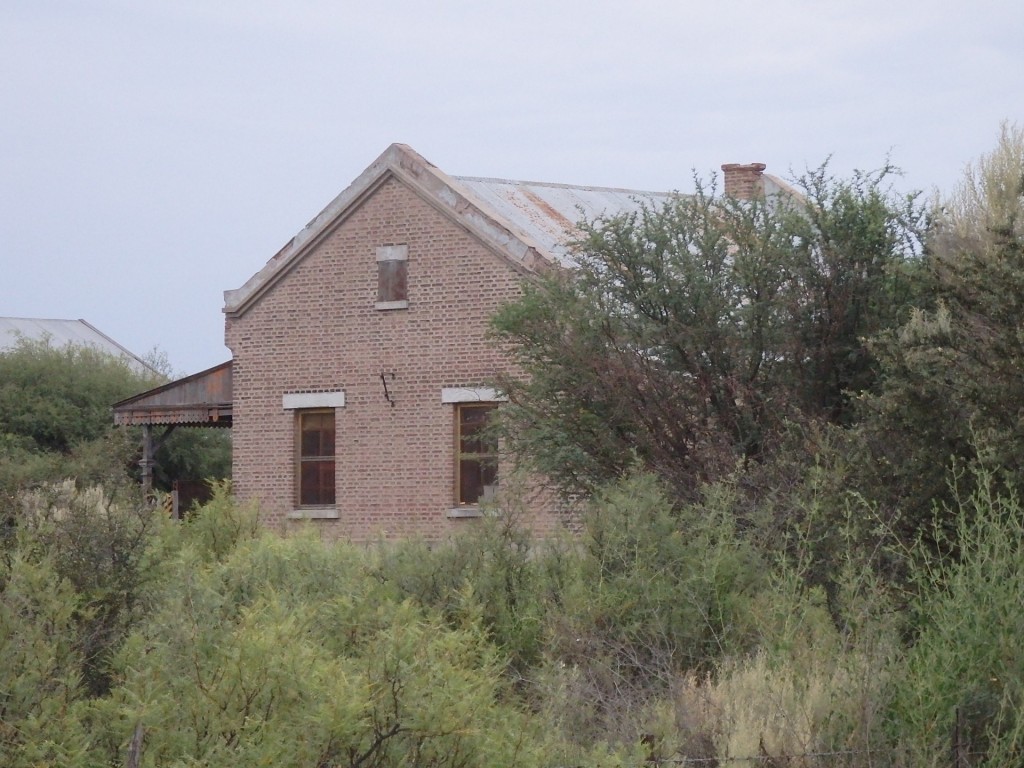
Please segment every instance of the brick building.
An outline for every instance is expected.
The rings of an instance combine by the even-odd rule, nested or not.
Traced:
[[[499,495],[508,470],[485,426],[501,399],[491,386],[497,372],[508,370],[509,360],[487,335],[489,319],[503,303],[518,295],[525,280],[544,270],[570,265],[565,245],[578,220],[664,203],[669,194],[448,176],[406,146],[393,144],[241,288],[225,292],[226,343],[232,353],[230,408],[220,404],[215,419],[230,419],[233,432],[233,486],[240,500],[257,499],[267,524],[278,528],[302,519],[320,527],[325,537],[361,541],[417,535],[441,539],[481,514],[481,504]],[[121,423],[169,424],[183,412],[202,415],[203,408],[174,400],[172,387],[158,408],[145,394],[118,405]],[[725,167],[726,175],[746,174],[739,186],[763,192],[763,165]],[[541,532],[557,524],[549,503],[534,505],[529,523]],[[189,378],[194,391],[203,373]]]

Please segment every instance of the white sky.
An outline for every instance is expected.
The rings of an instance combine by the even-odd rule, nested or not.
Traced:
[[[0,0],[0,316],[84,318],[140,355],[159,347],[180,375],[229,359],[223,343],[222,291],[239,287],[393,141],[405,142],[448,174],[663,190],[691,190],[693,169],[705,177],[725,162],[766,162],[769,172],[786,177],[830,156],[836,172],[878,168],[888,155],[905,171],[901,189],[951,190],[966,163],[994,147],[1001,120],[1024,123],[1024,2],[1020,0],[631,0],[490,0],[421,2],[402,0]]]

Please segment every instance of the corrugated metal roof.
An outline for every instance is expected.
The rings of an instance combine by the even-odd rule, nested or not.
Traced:
[[[201,425],[217,427],[230,427],[232,423],[232,403],[233,399],[232,378],[233,361],[228,361],[214,367],[168,383],[113,404],[114,423],[120,425]]]
[[[93,347],[113,356],[124,359],[135,371],[149,373],[157,373],[140,358],[84,320],[0,317],[0,352],[15,348],[21,338],[36,341],[49,340],[50,345],[56,348],[61,348],[68,345]]]
[[[385,179],[394,178],[405,184],[485,244],[528,273],[544,269],[553,262],[572,268],[573,261],[566,244],[576,238],[579,221],[635,212],[644,206],[658,210],[678,193],[532,182],[465,176],[448,176],[405,144],[392,144],[365,170],[240,288],[224,292],[226,315],[240,317],[330,230],[347,216]],[[766,184],[770,192],[788,186],[771,176]]]
[[[675,194],[614,188],[592,187],[486,178],[466,177],[451,177],[486,209],[500,216],[514,229],[565,265],[571,264],[566,245],[576,234],[576,226],[580,221],[637,211],[643,206],[658,209]]]

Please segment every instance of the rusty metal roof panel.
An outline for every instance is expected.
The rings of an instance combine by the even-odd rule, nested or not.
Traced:
[[[229,426],[231,422],[233,393],[232,384],[232,362],[228,361],[219,365],[150,390],[114,404],[113,409],[115,424],[125,425],[142,424],[204,424],[220,426]]]
[[[83,319],[57,319],[0,317],[0,353],[15,348],[21,339],[39,342],[48,341],[53,348],[62,348],[69,345],[95,348],[105,353],[123,360],[134,370],[140,373],[152,374],[157,372],[140,358]]]
[[[513,228],[564,265],[571,265],[571,260],[567,244],[575,235],[579,221],[637,211],[643,206],[659,208],[676,193],[652,192],[615,188],[593,187],[472,177],[451,177],[482,204],[484,208],[500,216]]]
[[[656,207],[673,196],[669,193],[516,181],[488,178],[448,176],[405,144],[392,144],[344,190],[240,288],[224,292],[224,312],[230,316],[240,316],[317,245],[322,237],[355,211],[382,183],[393,178],[408,186],[515,266],[529,272],[546,269],[552,262],[572,265],[565,243],[573,237],[574,226],[579,220],[637,210],[642,201]]]

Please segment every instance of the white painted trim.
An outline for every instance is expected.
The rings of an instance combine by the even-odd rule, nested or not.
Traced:
[[[398,245],[382,246],[376,248],[376,262],[391,261],[408,261],[408,246],[404,244]]]
[[[493,388],[476,388],[457,387],[453,388],[443,388],[441,392],[441,403],[446,404],[476,402],[504,402],[508,399],[506,395],[501,395]]]
[[[282,409],[289,410],[320,408],[339,408],[345,406],[345,391],[333,391],[331,392],[294,393],[287,393],[282,396]]]
[[[293,510],[287,513],[287,517],[294,520],[303,519],[337,519],[340,517],[337,508],[309,508]]]
[[[407,309],[409,305],[408,300],[396,300],[394,301],[379,301],[375,303],[375,309],[380,310],[386,310]]]

